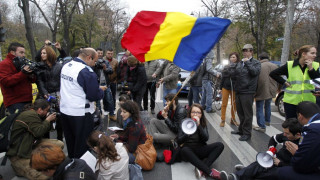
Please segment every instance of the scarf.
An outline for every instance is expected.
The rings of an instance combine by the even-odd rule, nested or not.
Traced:
[[[127,125],[132,121],[132,118],[131,117],[127,118],[127,119],[123,121],[123,129],[126,129]]]

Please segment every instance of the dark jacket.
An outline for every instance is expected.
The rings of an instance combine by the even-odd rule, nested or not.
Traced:
[[[187,114],[186,109],[179,104],[178,103],[175,111],[169,109],[168,113],[168,117],[165,119],[161,114],[162,111],[161,111],[157,114],[157,118],[161,120],[165,120],[166,126],[167,125],[170,129],[171,131],[177,134],[180,128],[180,124],[182,120],[186,118]]]
[[[39,62],[43,65],[41,65],[41,69],[36,73],[37,77],[37,81],[36,81],[39,92],[40,97],[44,97],[42,96],[45,95],[55,92],[56,92],[60,90],[60,77],[62,66],[62,64],[58,63],[53,64],[51,68],[45,63],[41,62]]]
[[[236,78],[235,85],[235,92],[238,94],[253,94],[256,92],[257,88],[257,83],[260,72],[261,66],[260,62],[258,60],[251,58],[251,59],[243,63],[243,61],[237,63],[233,65],[231,65],[230,69],[232,76]]]
[[[190,79],[189,81],[190,85],[190,86],[195,87],[201,87],[202,85],[202,76],[204,69],[203,65],[199,66],[199,67],[194,74]]]
[[[132,121],[128,123],[127,127],[123,130],[125,131],[119,133],[119,137],[116,141],[124,142],[123,143],[127,149],[130,153],[134,153],[136,150],[138,145],[143,144],[144,144],[147,138],[146,135],[145,127],[142,123],[140,119],[136,122]]]
[[[203,127],[200,125],[199,125],[195,133],[191,135],[188,135],[183,132],[181,128],[179,128],[179,131],[177,139],[177,143],[183,147],[194,147],[206,145],[209,138],[208,130],[206,126],[204,127]]]
[[[108,61],[105,61],[107,60],[102,59],[104,64],[106,65],[106,69],[104,70],[105,69],[100,69],[95,66],[93,68],[94,72],[97,74],[98,80],[99,85],[100,83],[100,81],[101,73],[102,71],[105,77],[106,83],[108,86],[110,83],[109,75],[112,74],[113,74],[113,70]]]
[[[282,148],[277,151],[276,156],[280,161],[280,162],[277,167],[286,166],[290,165],[290,161],[292,157],[292,154],[286,149],[285,142],[288,141],[289,141],[288,138],[283,135],[283,133],[281,133],[276,135],[275,135],[270,138],[269,142],[268,147],[273,146],[276,148],[278,144],[283,144]],[[299,139],[292,141],[290,141],[294,143],[294,144],[298,145],[300,138]]]
[[[159,67],[155,73],[157,76],[157,78],[163,78],[164,85],[166,89],[176,89],[177,87],[177,83],[179,79],[180,68],[171,62],[170,62],[167,60],[166,59],[160,67]]]
[[[117,75],[118,83],[122,82],[126,79],[125,78],[127,72],[128,67],[129,68],[127,63],[128,55],[124,54],[119,63],[117,71]]]
[[[17,156],[21,158],[30,158],[33,144],[36,139],[41,139],[45,133],[49,132],[50,128],[50,123],[46,120],[42,121],[42,120],[36,112],[36,111],[32,110],[28,110],[23,112],[18,116],[16,120],[20,120],[24,122],[29,126],[27,127],[24,123],[18,122],[16,121],[13,126],[11,134],[11,139],[15,140],[14,141],[10,146],[8,152],[5,154],[10,157],[15,156]],[[20,137],[22,137],[22,141],[21,139]]]
[[[231,75],[230,70],[230,66],[226,66],[226,68],[225,66],[222,72],[222,76],[220,84],[220,89],[224,88],[225,89],[230,90],[234,90],[236,78],[232,76]]]
[[[137,92],[142,90],[140,89],[145,89],[147,84],[147,78],[145,69],[143,65],[138,65],[132,70],[131,71],[129,67],[127,70],[126,79],[128,83],[130,91],[133,92]]]
[[[60,58],[64,58],[67,57],[67,54],[64,49],[60,48],[62,49],[57,49],[59,52],[61,54],[57,57],[57,61],[59,61]],[[42,46],[39,51],[38,50],[35,58],[35,61],[40,62],[41,62],[41,51],[44,46]]]
[[[31,75],[24,74],[24,73],[16,68],[13,63],[13,59],[16,57],[10,53],[8,53],[8,54],[4,60],[0,62],[0,82],[3,99],[5,107],[7,107],[13,104],[19,103],[22,102],[31,102],[33,97],[32,96],[32,87],[31,83],[36,81],[35,80],[35,76]]]
[[[319,139],[320,135],[320,114],[318,113],[311,121],[311,122],[305,125],[304,126],[302,130],[302,135],[301,139],[302,139],[299,144],[298,149],[294,155],[291,160],[291,164],[294,170],[299,173],[307,173],[320,172],[320,143]]]
[[[97,178],[95,174],[92,170],[87,164],[84,160],[80,159],[69,159],[67,156],[66,158],[57,168],[53,176],[53,180],[73,180],[80,179],[80,172],[82,173],[83,179],[89,180],[93,180],[97,179]]]

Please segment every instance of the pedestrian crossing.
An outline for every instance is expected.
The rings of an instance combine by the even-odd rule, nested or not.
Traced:
[[[226,114],[226,122],[225,127],[219,127],[221,119],[220,112],[214,113],[205,113],[208,121],[209,134],[210,136],[208,143],[220,141],[225,145],[225,149],[217,161],[213,163],[212,168],[215,168],[219,170],[225,170],[229,172],[233,170],[234,165],[241,163],[246,166],[255,161],[257,153],[266,150],[268,142],[271,136],[282,132],[281,125],[285,118],[279,114],[273,104],[273,111],[271,115],[271,126],[266,126],[266,132],[263,133],[252,130],[252,137],[250,141],[244,142],[238,140],[239,136],[229,133],[233,130],[236,130],[236,126],[230,124],[230,106],[228,106]],[[145,180],[195,180],[197,179],[194,172],[194,167],[192,164],[184,162],[168,165],[163,162],[157,162],[154,169],[151,171],[144,171],[143,174]],[[15,177],[13,171],[8,162],[5,168],[0,167],[0,174],[4,175],[10,172],[11,174],[9,179],[21,180],[26,178]],[[257,126],[255,115],[253,118],[253,126]],[[1,160],[5,153],[0,153],[0,160]],[[178,101],[184,105],[186,103],[184,99],[183,101]],[[203,180],[207,178],[200,178]]]

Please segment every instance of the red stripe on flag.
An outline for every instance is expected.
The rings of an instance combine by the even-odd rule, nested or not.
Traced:
[[[144,56],[150,49],[150,47],[154,39],[156,34],[159,32],[160,26],[163,22],[166,16],[166,12],[141,11],[133,18],[126,32],[123,36],[121,43],[122,47],[129,50],[139,61],[144,62],[145,62],[145,56]]]

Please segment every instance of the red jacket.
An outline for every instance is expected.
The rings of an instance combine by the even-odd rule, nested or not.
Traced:
[[[15,56],[10,53],[8,53],[7,57],[1,62],[0,63],[0,84],[5,106],[6,107],[16,103],[32,101],[33,96],[32,95],[32,79],[26,74],[16,69],[12,61]]]

